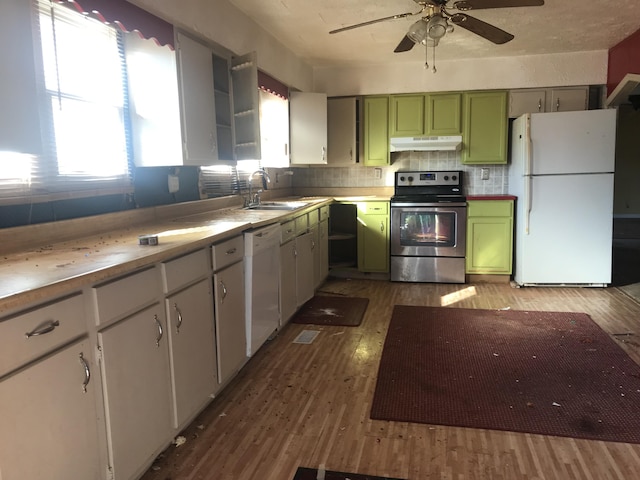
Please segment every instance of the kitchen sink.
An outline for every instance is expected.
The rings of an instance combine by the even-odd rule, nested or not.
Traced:
[[[246,210],[287,210],[289,211],[298,209],[308,205],[308,202],[290,201],[292,202],[262,202],[262,203],[245,207]]]

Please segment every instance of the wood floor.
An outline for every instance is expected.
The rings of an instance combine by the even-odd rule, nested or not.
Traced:
[[[640,305],[616,288],[600,289],[562,288],[513,288],[506,284],[449,285],[394,283],[372,280],[331,279],[321,288],[323,292],[369,297],[370,303],[360,327],[324,327],[289,324],[256,354],[238,376],[183,433],[187,442],[180,447],[170,446],[144,476],[144,480],[214,479],[219,480],[291,480],[298,466],[317,468],[321,464],[329,470],[411,479],[489,479],[493,480],[572,479],[640,479],[640,445],[592,441],[508,432],[370,420],[369,413],[383,341],[394,304],[439,306],[444,305],[468,308],[569,311],[586,312],[604,329],[613,336],[635,361],[640,363]],[[322,331],[311,345],[292,344],[293,340],[304,328]]]

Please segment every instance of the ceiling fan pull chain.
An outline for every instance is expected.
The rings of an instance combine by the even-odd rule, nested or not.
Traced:
[[[429,69],[428,56],[428,47],[429,46],[425,45],[425,64],[424,68],[427,69]]]
[[[436,56],[435,51],[436,53],[436,44],[434,41],[433,48],[433,66],[432,70],[434,74],[437,73],[436,64],[436,59],[435,61]]]

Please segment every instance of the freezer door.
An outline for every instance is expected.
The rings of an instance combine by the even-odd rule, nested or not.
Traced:
[[[615,159],[616,123],[617,113],[615,109],[604,109],[587,111],[540,113],[531,114],[531,127],[532,175],[613,172]]]
[[[528,234],[524,228],[526,212],[523,205],[519,205],[516,221],[516,253],[514,281],[520,285],[537,284],[609,284],[611,280],[613,188],[613,174],[591,174],[585,175],[533,177],[531,181],[531,205]]]

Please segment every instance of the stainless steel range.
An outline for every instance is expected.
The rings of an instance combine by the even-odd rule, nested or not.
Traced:
[[[395,193],[390,202],[391,212],[390,241],[390,277],[391,281],[410,282],[465,283],[465,258],[467,203],[463,191],[463,171],[400,171],[395,173]]]

